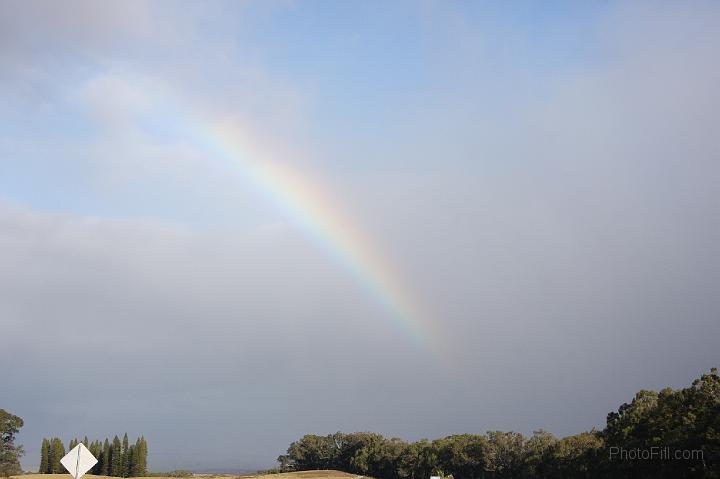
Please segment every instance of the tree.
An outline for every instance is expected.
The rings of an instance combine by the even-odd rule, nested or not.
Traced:
[[[525,475],[529,477],[534,477],[538,479],[549,479],[555,477],[551,469],[551,465],[553,457],[553,451],[558,441],[554,435],[541,429],[533,432],[533,435],[526,441],[526,448]]]
[[[441,472],[462,478],[473,478],[482,477],[484,472],[488,467],[490,459],[490,443],[485,436],[469,434],[461,434],[433,441],[432,445],[437,458],[434,473]]]
[[[290,464],[290,460],[288,455],[284,454],[283,455],[279,455],[277,459],[279,472],[283,473],[292,471]]]
[[[128,477],[129,442],[127,432],[123,436],[122,446],[121,467],[121,477]]]
[[[139,475],[146,475],[147,471],[147,465],[148,447],[146,439],[142,435],[140,441],[141,448],[139,456]]]
[[[405,443],[397,438],[387,439],[378,434],[372,440],[357,451],[353,457],[351,464],[364,475],[383,478],[384,479],[399,479],[398,465]]]
[[[50,446],[49,442],[47,438],[43,438],[42,442],[41,451],[41,456],[39,469],[38,473],[45,474],[49,472],[49,450]]]
[[[602,431],[606,452],[619,448],[647,450],[654,448],[665,448],[669,451],[700,451],[703,455],[685,460],[658,460],[652,461],[608,460],[609,454],[604,454],[603,473],[619,478],[694,478],[698,477],[720,478],[720,465],[716,459],[720,453],[720,378],[716,369],[711,369],[710,373],[704,374],[693,382],[690,387],[679,390],[668,388],[659,391],[640,391],[630,403],[621,405],[617,412],[611,412],[608,416],[606,428]]]
[[[561,477],[571,479],[583,479],[598,474],[598,467],[600,463],[603,450],[603,441],[598,433],[594,430],[563,438],[552,446],[552,457],[550,463],[551,477]]]
[[[125,472],[125,477],[134,477],[137,475],[135,470],[136,468],[136,464],[137,460],[136,456],[135,445],[130,445],[128,450],[127,457],[127,468]]]
[[[487,471],[494,473],[494,477],[520,477],[525,465],[526,455],[524,438],[522,434],[512,432],[492,431],[487,433],[487,438],[489,443],[488,452]]]
[[[91,469],[90,473],[94,475],[99,475],[102,466],[101,462],[102,450],[102,444],[98,441],[92,441],[89,447],[90,452],[98,459],[98,463]]]
[[[403,479],[427,479],[438,467],[437,451],[427,439],[422,440],[406,445],[399,458],[398,471],[399,476]]]
[[[100,470],[100,474],[103,475],[108,476],[110,473],[111,451],[109,442],[107,438],[106,438],[103,444],[102,453],[102,465]]]
[[[49,457],[50,469],[50,473],[55,474],[61,474],[65,472],[65,470],[60,461],[66,453],[64,445],[60,438],[54,437],[50,442],[50,453]]]
[[[299,470],[316,469],[328,469],[332,461],[335,450],[334,446],[326,437],[315,435],[305,435],[299,440],[292,443],[288,449],[288,456],[290,456],[292,462]]]
[[[110,475],[116,477],[122,477],[122,446],[120,440],[117,435],[113,439],[111,447],[111,456]]]
[[[22,447],[14,445],[15,436],[23,426],[23,419],[10,413],[0,408],[0,476],[7,477],[11,475],[20,473],[21,471],[19,460],[24,453]]]
[[[334,455],[335,468],[352,472],[360,472],[354,464],[354,458],[358,451],[380,437],[378,434],[366,432],[359,432],[348,434],[344,434],[339,432],[332,435],[331,439],[335,447],[336,451]]]
[[[147,461],[147,444],[143,436],[137,439],[133,449],[133,453],[132,458],[133,462],[131,470],[131,475],[134,477],[146,475]]]

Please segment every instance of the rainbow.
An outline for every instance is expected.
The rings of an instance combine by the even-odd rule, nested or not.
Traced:
[[[242,127],[242,123],[236,118],[218,122],[214,116],[201,114],[199,109],[183,107],[174,100],[170,109],[164,108],[162,117],[165,121],[170,117],[185,141],[187,141],[202,154],[222,163],[239,175],[280,210],[335,261],[353,276],[382,308],[388,312],[388,317],[418,345],[440,354],[441,344],[438,332],[433,330],[433,324],[418,300],[389,261],[363,232],[358,229],[347,213],[339,208],[337,199],[325,193],[326,189],[310,176],[276,160],[276,156],[253,141],[251,129]],[[153,102],[157,106],[158,95]],[[168,123],[162,122],[165,129]]]

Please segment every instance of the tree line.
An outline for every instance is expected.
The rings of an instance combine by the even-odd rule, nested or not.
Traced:
[[[82,442],[94,456],[98,459],[98,463],[89,471],[90,474],[119,477],[132,477],[143,476],[147,474],[147,463],[148,447],[144,436],[139,437],[134,444],[130,444],[126,432],[121,442],[117,434],[111,442],[107,438],[102,442],[98,440],[89,442],[87,436],[81,441],[74,439],[68,443],[68,452]],[[50,439],[43,438],[41,449],[41,456],[39,473],[50,474],[66,473],[65,469],[59,461],[66,453],[65,446],[60,438],[55,437]]]
[[[338,433],[325,436],[307,435],[289,445],[287,453],[278,457],[279,472],[296,470],[335,469],[380,479],[427,479],[432,475],[451,476],[455,479],[575,479],[638,479],[663,478],[682,479],[699,478],[720,479],[720,377],[716,368],[694,381],[690,387],[678,390],[667,388],[659,392],[644,390],[637,393],[632,401],[608,414],[604,430],[593,430],[560,439],[541,429],[528,437],[516,432],[491,431],[484,434],[462,434],[429,441],[406,442],[397,438],[387,438],[372,432]]]

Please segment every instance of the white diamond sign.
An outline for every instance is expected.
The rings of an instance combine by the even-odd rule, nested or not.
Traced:
[[[79,479],[95,465],[98,461],[86,447],[81,442],[60,460],[61,463],[75,479]]]

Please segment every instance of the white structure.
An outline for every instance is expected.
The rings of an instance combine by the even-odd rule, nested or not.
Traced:
[[[82,442],[80,443],[60,460],[61,463],[75,479],[79,479],[93,467],[98,461]]]

